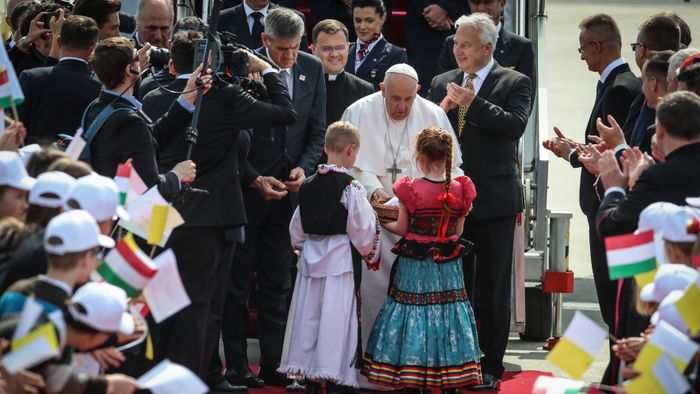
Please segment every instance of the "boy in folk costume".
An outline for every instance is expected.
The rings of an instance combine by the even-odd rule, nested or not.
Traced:
[[[294,248],[301,250],[298,266],[298,272],[286,330],[281,366],[278,371],[294,377],[307,378],[306,393],[321,393],[321,381],[327,381],[326,392],[351,392],[358,386],[356,368],[361,366],[362,356],[359,319],[361,262],[365,261],[369,269],[376,270],[379,265],[380,224],[366,197],[366,190],[347,173],[356,160],[360,142],[358,130],[349,122],[335,122],[328,128],[324,150],[328,156],[328,164],[319,165],[318,171],[303,184],[299,193],[299,205],[294,214],[290,226],[291,240]]]

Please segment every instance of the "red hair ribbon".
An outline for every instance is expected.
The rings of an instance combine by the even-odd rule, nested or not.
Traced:
[[[438,201],[442,203],[446,201],[450,204],[454,204],[456,202],[456,198],[452,193],[446,192],[442,192],[444,193],[439,194],[437,198]]]

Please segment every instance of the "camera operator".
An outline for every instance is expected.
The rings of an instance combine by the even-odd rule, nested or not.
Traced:
[[[231,243],[242,239],[225,240],[236,228],[242,236],[241,227],[246,224],[238,165],[239,139],[240,129],[292,125],[296,120],[296,114],[281,76],[271,65],[251,53],[248,57],[250,73],[260,73],[271,102],[258,101],[237,84],[216,83],[202,101],[197,142],[193,149],[192,158],[198,165],[198,177],[191,186],[209,191],[209,195],[189,194],[180,202],[173,203],[186,221],[173,231],[167,246],[173,248],[177,257],[179,271],[192,304],[162,324],[154,336],[155,362],[166,358],[183,365],[204,377],[218,341],[218,326],[209,323],[210,319],[221,315],[221,301],[230,276],[231,253],[225,258],[224,247],[232,248]],[[176,91],[183,90],[194,61],[195,41],[204,37],[200,32],[177,33],[172,40],[170,67],[179,78],[168,88]],[[186,155],[187,147],[183,132],[179,131],[172,141],[158,140],[162,148],[160,162],[161,168],[168,168]],[[156,117],[176,99],[177,94],[159,88],[144,97],[144,110]],[[210,383],[213,389],[230,391],[235,390],[219,376],[219,381]]]
[[[175,75],[168,66],[170,58],[169,52],[172,41],[168,41],[168,48],[160,48],[155,51],[151,50],[150,56],[151,66],[157,71],[143,78],[138,88],[138,97],[145,98],[148,93],[162,86],[166,86],[175,80]],[[206,29],[204,22],[198,17],[194,16],[189,16],[178,20],[173,27],[172,32],[172,36],[183,30],[204,32]]]
[[[159,175],[157,161],[157,145],[154,138],[165,138],[182,132],[190,121],[194,109],[193,105],[196,98],[196,81],[201,69],[201,65],[189,78],[184,92],[170,108],[168,113],[153,123],[141,110],[141,104],[133,96],[133,86],[139,77],[139,61],[132,42],[125,37],[113,37],[99,42],[95,50],[92,60],[93,69],[103,84],[103,89],[100,95],[86,110],[83,128],[85,135],[89,134],[92,124],[103,110],[115,109],[101,126],[87,146],[90,156],[90,163],[96,172],[107,177],[114,177],[118,164],[132,158],[134,167],[148,187],[158,185],[160,193],[167,199],[175,196],[180,190],[183,184],[191,183],[195,178],[195,164],[189,160],[175,164],[169,172]],[[202,80],[207,90],[210,86],[210,76],[204,76]]]

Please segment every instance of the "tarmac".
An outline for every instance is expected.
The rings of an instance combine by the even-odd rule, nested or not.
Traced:
[[[549,131],[553,137],[553,126],[559,127],[567,136],[580,141],[594,101],[598,75],[589,71],[577,52],[579,31],[578,24],[584,17],[597,13],[607,13],[617,21],[622,34],[622,54],[635,74],[640,75],[629,44],[637,41],[638,25],[649,16],[665,10],[676,12],[686,21],[697,38],[691,45],[700,49],[700,0],[686,2],[679,0],[658,1],[648,0],[622,0],[614,1],[592,0],[549,0],[546,7],[547,21],[547,45],[549,101]],[[575,272],[575,292],[564,296],[563,319],[565,329],[576,310],[582,311],[604,327],[598,306],[589,257],[587,222],[578,205],[579,170],[572,169],[567,162],[551,156],[548,198],[548,208],[553,211],[573,212],[570,233],[570,268]],[[515,332],[510,339],[504,361],[507,371],[532,370],[551,372],[557,376],[566,377],[564,373],[545,360],[547,351],[542,350],[545,342],[523,342]],[[605,344],[582,380],[586,382],[598,382],[602,376],[609,356]],[[257,340],[249,339],[250,362],[257,362],[259,355]]]
[[[584,17],[597,13],[607,13],[617,21],[622,35],[622,54],[636,75],[640,74],[629,44],[636,42],[638,27],[647,17],[662,11],[674,11],[686,21],[697,38],[690,45],[700,49],[700,1],[684,2],[680,0],[657,1],[647,0],[622,0],[614,1],[592,0],[547,0],[547,44],[550,136],[554,136],[553,127],[557,126],[568,136],[581,142],[595,97],[595,87],[599,75],[589,71],[577,52],[579,31],[578,24]],[[566,328],[576,309],[583,312],[604,326],[599,310],[590,263],[587,222],[578,205],[579,171],[571,168],[564,160],[550,156],[550,169],[548,199],[548,208],[553,211],[567,211],[573,213],[570,232],[570,266],[575,274],[575,292],[564,296],[563,327]],[[544,343],[520,341],[516,334],[511,336],[505,359],[506,368],[510,370],[537,370],[550,372],[562,377],[567,376],[544,359],[547,352],[541,349]],[[605,344],[594,363],[581,380],[588,382],[598,382],[607,364],[608,354]]]

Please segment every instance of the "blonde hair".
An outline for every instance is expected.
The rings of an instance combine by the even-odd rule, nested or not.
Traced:
[[[350,145],[355,144],[359,149],[360,141],[360,137],[358,129],[352,124],[346,121],[338,121],[331,124],[328,128],[325,137],[325,146],[329,152],[340,152]]]

